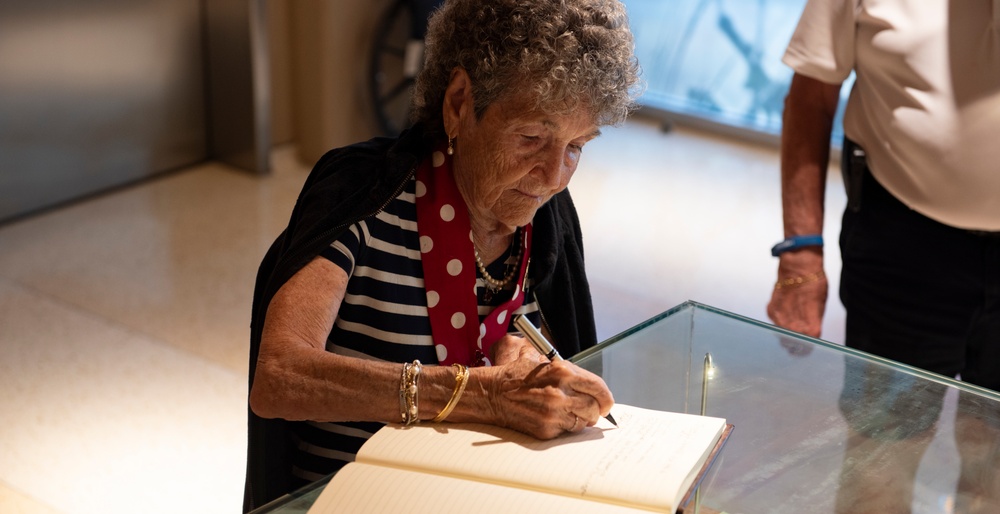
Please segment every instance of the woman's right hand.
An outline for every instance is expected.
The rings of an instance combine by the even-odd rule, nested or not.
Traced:
[[[613,396],[604,381],[598,376],[567,361],[549,362],[533,348],[526,339],[515,336],[506,336],[496,343],[494,350],[494,366],[475,370],[484,390],[485,413],[494,424],[516,430],[541,439],[550,439],[567,432],[576,432],[593,425],[602,417],[609,413],[614,403]]]

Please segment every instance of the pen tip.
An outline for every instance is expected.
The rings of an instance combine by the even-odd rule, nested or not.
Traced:
[[[610,412],[605,418],[606,419],[616,427],[618,427],[618,424],[611,414]]]

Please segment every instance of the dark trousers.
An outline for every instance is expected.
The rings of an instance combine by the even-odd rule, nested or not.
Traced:
[[[847,312],[846,339],[847,346],[951,377],[960,376],[963,381],[1000,391],[1000,233],[976,233],[939,223],[908,208],[882,187],[867,169],[863,153],[851,142],[845,140],[843,166],[849,199],[844,215],[840,241],[843,264],[839,294]]]
[[[850,347],[1000,391],[1000,235],[975,233],[941,224],[910,209],[888,193],[868,171],[862,151],[845,140],[843,169],[848,190],[848,206],[844,214],[840,241],[843,264],[839,294],[847,311],[846,344]],[[939,382],[919,379],[890,365],[847,358],[840,408],[851,430],[847,438],[836,512],[911,512],[919,464],[935,436],[947,386]],[[943,424],[952,427],[960,458],[959,476],[954,497],[956,512],[1000,512],[1000,481],[996,472],[1000,456],[1000,411],[975,392],[959,391],[956,416]]]

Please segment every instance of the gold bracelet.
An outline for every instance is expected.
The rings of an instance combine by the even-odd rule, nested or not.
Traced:
[[[816,282],[826,277],[823,269],[815,273],[803,276],[794,277],[777,281],[775,285],[775,289],[779,289],[791,287],[798,287],[809,283]]]
[[[452,365],[456,370],[455,384],[451,398],[438,415],[433,418],[432,422],[437,423],[444,421],[456,406],[464,391],[469,380],[469,376],[470,372],[468,367],[461,364],[456,363]]]
[[[417,381],[422,368],[421,364],[419,360],[415,360],[411,363],[404,363],[401,378],[399,395],[401,412],[401,422],[405,425],[411,425],[419,422],[418,399],[418,386]]]

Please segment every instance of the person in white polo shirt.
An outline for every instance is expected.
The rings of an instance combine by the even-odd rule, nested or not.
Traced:
[[[848,197],[840,238],[843,266],[839,293],[847,312],[845,342],[848,346],[1000,391],[1000,0],[809,0],[783,59],[795,72],[786,101],[781,153],[784,239],[771,252],[780,258],[777,281],[767,312],[778,326],[819,337],[828,288],[823,268],[823,200],[832,124],[842,84],[853,70],[857,75],[844,115],[843,171]],[[940,402],[909,413],[921,416],[929,433],[940,411]],[[875,404],[870,408],[883,414],[898,406]],[[859,389],[845,382],[844,399]],[[895,435],[902,439],[917,437],[911,433]]]

